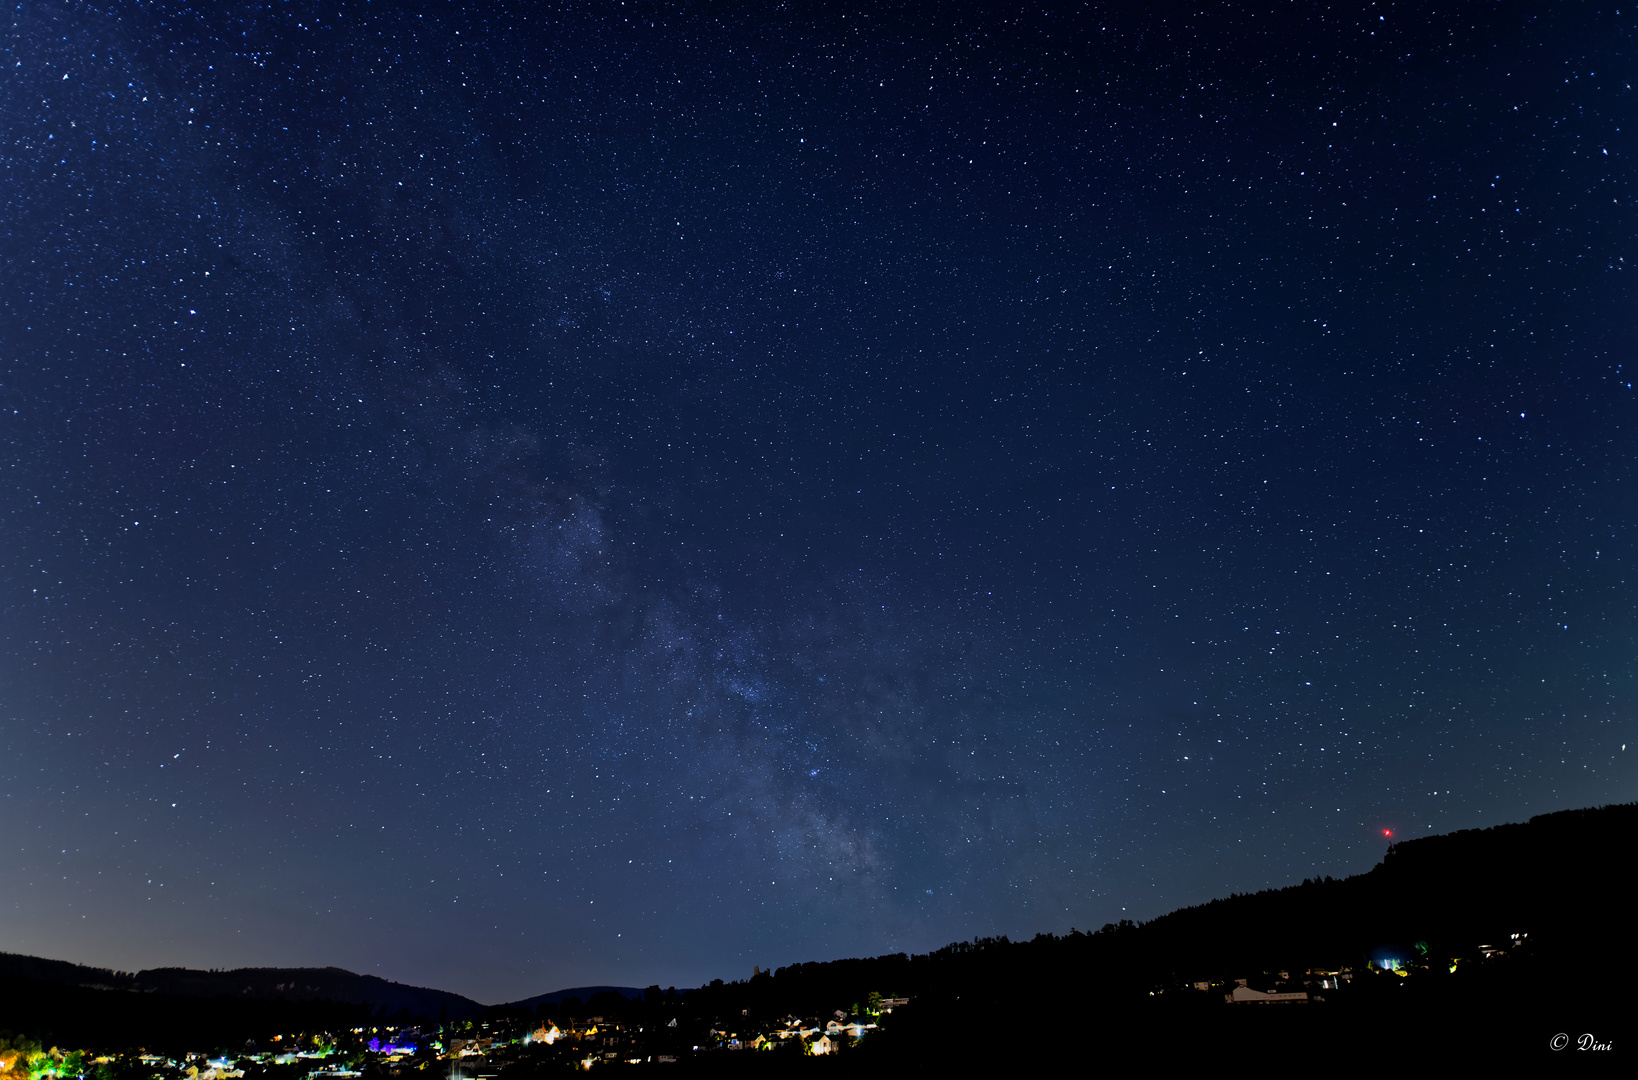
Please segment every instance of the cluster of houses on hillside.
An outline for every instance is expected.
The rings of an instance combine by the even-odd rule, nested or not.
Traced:
[[[710,1033],[715,1048],[730,1050],[753,1050],[770,1049],[790,1040],[800,1040],[805,1054],[820,1055],[834,1053],[842,1044],[842,1040],[857,1041],[879,1027],[873,1020],[850,1019],[839,1009],[832,1018],[822,1023],[816,1018],[802,1019],[790,1015],[764,1032],[741,1034],[720,1025],[712,1028]],[[904,999],[888,999],[902,1005]]]
[[[1233,988],[1223,995],[1228,1004],[1319,1002],[1326,1000],[1319,991],[1335,990],[1352,981],[1353,973],[1347,970],[1337,971],[1311,971],[1304,973],[1294,980],[1289,972],[1279,971],[1277,983],[1263,982],[1269,989],[1261,989],[1247,985],[1250,980],[1243,978],[1234,980]],[[1210,992],[1215,988],[1211,982],[1194,982],[1195,990]]]
[[[794,1044],[799,1045],[805,1054],[826,1055],[863,1038],[879,1027],[873,1018],[850,1017],[838,1009],[830,1019],[787,1017],[771,1025],[754,1024],[745,1019],[739,1026],[716,1022],[706,1033],[706,1042],[686,1047],[693,1052],[720,1050],[766,1050]],[[619,1048],[634,1041],[619,1023],[606,1022],[599,1016],[582,1021],[567,1021],[562,1025],[546,1020],[524,1036],[523,1043],[553,1045],[568,1040],[603,1047],[602,1056],[611,1059],[620,1057]],[[908,1003],[908,998],[880,999],[878,1014]],[[473,1047],[458,1052],[476,1056],[481,1050]],[[674,1031],[678,1022],[674,1017],[665,1026]],[[660,1055],[657,1060],[675,1060],[675,1055]]]

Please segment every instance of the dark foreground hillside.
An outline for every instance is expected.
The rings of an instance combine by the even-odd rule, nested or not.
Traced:
[[[1632,1044],[1631,1004],[1638,996],[1630,858],[1638,846],[1638,803],[1539,816],[1527,822],[1402,842],[1369,873],[1228,898],[1174,912],[1140,926],[1126,923],[1089,933],[957,943],[932,953],[795,965],[748,981],[691,991],[687,1001],[699,1016],[818,1015],[875,991],[913,998],[846,1057],[894,1069],[991,1058],[1014,1065],[1084,1053],[1088,1062],[1132,1052],[1159,1061],[1247,1054],[1250,1060],[1343,1052],[1408,1063],[1404,1055],[1555,1057],[1550,1040],[1560,1032]],[[1227,1005],[1223,996],[1238,978],[1261,990],[1309,991],[1325,1000],[1296,1004]],[[1303,972],[1351,969],[1354,978],[1331,990]],[[1404,974],[1379,970],[1396,963]]]

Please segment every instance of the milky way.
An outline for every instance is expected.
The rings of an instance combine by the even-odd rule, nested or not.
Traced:
[[[1059,932],[1375,863],[1385,840],[1632,798],[1634,390],[1632,14],[1571,4],[1034,11],[914,18],[839,7],[37,4],[16,7],[0,58],[0,433],[4,439],[0,580],[0,837],[7,851],[0,948],[112,966],[332,964],[499,1001],[585,982],[691,984],[800,960],[925,949],[977,934]]]

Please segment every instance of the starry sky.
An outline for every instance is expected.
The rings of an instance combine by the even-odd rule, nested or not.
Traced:
[[[1635,603],[1634,11],[1571,3],[991,6],[923,12],[834,4],[30,3],[9,11],[0,58],[0,849],[5,852],[0,948],[116,967],[332,964],[497,1001],[584,983],[689,985],[795,961],[920,950],[976,935],[1060,932],[1376,863],[1387,841],[1634,797]]]

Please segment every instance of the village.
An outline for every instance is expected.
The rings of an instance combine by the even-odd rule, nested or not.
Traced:
[[[377,1026],[274,1036],[264,1045],[250,1042],[239,1052],[206,1050],[170,1055],[143,1051],[115,1054],[45,1048],[20,1040],[0,1044],[0,1080],[393,1080],[424,1076],[447,1080],[489,1080],[567,1066],[584,1070],[607,1064],[667,1064],[704,1053],[777,1050],[811,1056],[842,1054],[877,1030],[879,1018],[909,1001],[872,994],[867,1003],[823,1017],[785,1016],[770,1024],[755,1024],[744,1014],[738,1024],[718,1020],[704,1026],[674,1015],[663,1019],[651,1009],[632,1009],[633,1015],[547,1016],[530,1023],[514,1015],[436,1026]]]
[[[250,1039],[239,1051],[203,1050],[169,1055],[147,1051],[112,1054],[45,1048],[0,1036],[0,1080],[525,1080],[538,1072],[589,1069],[612,1065],[670,1064],[718,1053],[781,1053],[815,1057],[848,1055],[875,1036],[891,1013],[908,1005],[910,998],[872,993],[857,1003],[822,1016],[753,1017],[747,1008],[731,1019],[691,1017],[682,1001],[669,995],[630,1000],[606,992],[585,1003],[573,998],[531,1011],[502,1007],[481,1018],[440,1024],[406,1023],[276,1035],[261,1043]],[[1200,981],[1151,992],[1150,996],[1191,995],[1232,1005],[1324,1003],[1326,993],[1350,985],[1356,973],[1345,970],[1275,971],[1220,982]],[[1399,958],[1383,955],[1363,970],[1378,975],[1406,974]]]

